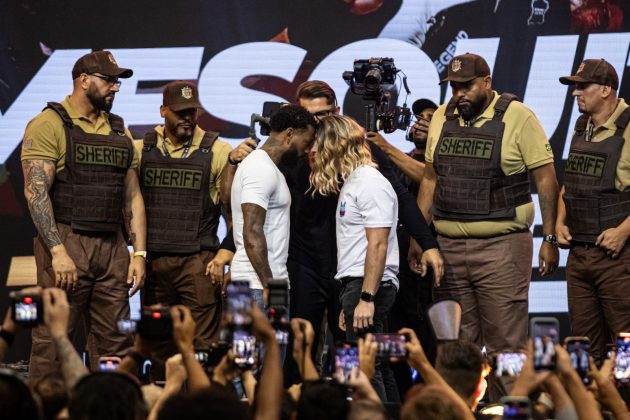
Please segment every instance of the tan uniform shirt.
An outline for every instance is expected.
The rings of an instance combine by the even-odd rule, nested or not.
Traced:
[[[532,111],[520,102],[512,101],[503,118],[505,125],[501,151],[501,168],[506,175],[518,174],[553,162],[554,158],[550,144],[540,123]],[[466,221],[448,220],[435,217],[434,222],[437,232],[443,235],[455,238],[469,237],[478,238],[489,237],[529,229],[533,223],[535,210],[533,202],[516,207],[516,216],[510,220]],[[445,112],[447,104],[443,104],[435,111],[429,128],[426,152],[426,162],[432,163],[434,152],[446,119]],[[494,107],[499,97],[498,93],[493,91],[494,97],[491,103],[473,123],[473,127],[480,127],[494,117]],[[459,117],[459,125],[464,126],[464,120]]]
[[[56,164],[56,173],[60,172],[65,167],[66,141],[65,131],[62,119],[53,109],[46,109],[30,121],[27,126],[23,138],[21,160],[53,160]],[[112,131],[108,118],[108,114],[102,110],[99,114],[95,124],[85,116],[79,113],[70,101],[70,96],[67,96],[61,103],[68,113],[74,124],[79,127],[87,133],[107,135]],[[139,153],[134,152],[131,168],[137,168],[139,163]],[[130,132],[126,129],[127,136],[132,139]]]
[[[616,172],[615,187],[621,191],[627,191],[630,187],[630,124],[624,129],[623,136],[625,140],[617,166]],[[617,106],[612,114],[603,125],[594,128],[591,142],[599,142],[614,135],[617,129],[615,122],[619,116],[628,106],[624,99],[620,98]],[[591,123],[591,117],[587,122],[587,128]]]
[[[220,187],[221,186],[223,169],[227,163],[229,154],[232,149],[229,143],[228,143],[217,138],[212,147],[212,152],[210,188],[210,197],[216,205],[219,201]],[[169,155],[173,158],[181,158],[186,147],[185,145],[174,144],[169,138],[165,138],[164,133],[164,126],[160,125],[155,127],[155,131],[157,134],[157,140],[156,147],[164,156],[163,145],[165,145]],[[197,126],[194,131],[192,144],[188,153],[188,157],[193,152],[199,149],[202,140],[205,133],[206,132]],[[142,140],[134,140],[135,154],[141,158],[143,144]]]

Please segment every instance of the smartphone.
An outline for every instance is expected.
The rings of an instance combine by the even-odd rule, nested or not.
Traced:
[[[358,349],[356,344],[343,343],[338,345],[337,344],[335,356],[335,370],[336,376],[340,382],[347,382],[351,377],[353,367],[358,369],[359,365]]]
[[[494,359],[493,368],[496,377],[517,377],[520,373],[527,356],[523,353],[517,352],[501,352],[503,353],[498,353]]]
[[[613,372],[616,383],[620,386],[628,386],[630,383],[630,332],[620,332],[617,337],[616,344],[616,355],[614,371]]]
[[[118,330],[119,333],[124,334],[135,334],[137,330],[137,320],[125,319],[121,320],[119,320],[117,324]]]
[[[252,297],[248,281],[232,281],[227,287],[227,297],[226,301],[227,305],[226,312],[226,320],[228,324],[233,327],[237,327],[250,326],[252,322],[251,310],[252,306]]]
[[[100,371],[108,372],[109,371],[115,371],[119,366],[121,362],[121,358],[116,356],[104,356],[99,358],[98,363]]]
[[[235,365],[243,369],[251,369],[256,365],[258,356],[256,338],[247,331],[245,330],[233,330],[232,351]]]
[[[377,345],[377,358],[400,360],[405,359],[407,354],[405,346],[407,342],[407,338],[406,335],[393,333],[392,334],[378,333],[373,335]]]
[[[567,337],[564,341],[565,347],[570,357],[573,366],[585,385],[590,384],[590,380],[587,375],[589,371],[590,367],[589,359],[590,341],[587,337]]]
[[[141,318],[137,325],[137,332],[142,338],[151,339],[159,339],[168,340],[172,339],[172,321],[170,313],[170,308],[164,307],[157,309],[152,309],[149,307],[145,307],[141,312]]]
[[[535,317],[530,320],[530,332],[534,345],[534,367],[536,371],[550,370],[554,370],[556,365],[556,359],[555,346],[559,340],[559,322],[556,318],[550,317]]]
[[[12,307],[12,318],[15,323],[26,326],[32,326],[43,323],[43,302],[40,294],[36,293],[31,293],[29,294],[18,291],[14,291],[9,294]]]
[[[500,403],[503,407],[503,419],[508,419],[529,420],[531,417],[531,403],[527,397],[521,397],[505,396],[500,399]]]

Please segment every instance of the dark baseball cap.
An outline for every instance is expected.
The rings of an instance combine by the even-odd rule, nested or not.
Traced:
[[[478,55],[470,53],[467,53],[453,57],[448,67],[448,76],[439,83],[441,84],[448,81],[461,82],[465,83],[478,77],[490,76],[490,69],[484,58]]]
[[[560,83],[567,85],[572,85],[576,83],[595,83],[597,84],[611,86],[613,90],[617,90],[619,83],[617,72],[612,65],[602,58],[603,59],[585,59],[579,66],[574,76],[567,76],[559,78]]]
[[[185,81],[180,80],[169,83],[165,88],[163,94],[163,105],[168,106],[171,110],[176,111],[193,108],[203,108],[199,101],[199,96],[197,88],[195,84]]]
[[[438,107],[434,102],[428,99],[423,98],[415,101],[412,106],[412,110],[415,115],[419,115],[422,111],[429,108],[433,109],[437,109]]]
[[[74,65],[72,72],[72,78],[75,79],[83,73],[87,74],[98,73],[111,77],[128,78],[133,75],[133,70],[119,67],[111,52],[107,51],[95,51],[79,58]]]

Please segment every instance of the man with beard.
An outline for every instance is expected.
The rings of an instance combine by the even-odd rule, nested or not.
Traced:
[[[573,93],[582,116],[577,120],[569,154],[565,167],[564,184],[558,205],[558,218],[556,230],[559,245],[570,247],[567,269],[569,313],[573,334],[590,337],[591,342],[591,353],[598,364],[606,358],[606,344],[611,342],[616,334],[630,329],[630,300],[626,295],[626,288],[630,278],[630,254],[627,243],[630,232],[630,134],[630,110],[626,102],[617,96],[619,81],[615,68],[604,59],[586,59],[580,64],[575,75],[560,78],[561,83],[574,86]]]
[[[99,356],[123,354],[132,344],[131,336],[117,332],[117,321],[130,317],[128,298],[143,286],[145,272],[146,242],[145,210],[136,172],[138,163],[129,132],[125,130],[122,118],[109,112],[121,84],[120,78],[132,77],[132,70],[119,67],[109,51],[98,51],[82,56],[72,69],[73,93],[60,103],[50,102],[44,111],[29,122],[24,135],[21,156],[25,182],[24,192],[38,235],[34,243],[38,285],[45,287],[59,287],[66,290],[71,306],[69,329],[72,334],[80,317],[84,318],[91,366],[96,369]],[[30,377],[36,380],[55,366],[56,351],[68,351],[52,340],[44,327],[36,327],[32,333],[32,352],[30,362]],[[130,217],[130,239],[135,251],[131,260],[123,235],[123,208]]]
[[[429,128],[425,172],[417,202],[428,221],[433,218],[445,264],[445,276],[441,283],[436,280],[435,299],[453,298],[462,305],[461,338],[485,347],[489,353],[525,349],[527,336],[528,292],[532,266],[533,243],[530,228],[534,218],[534,205],[531,198],[528,171],[532,173],[536,184],[542,216],[544,240],[539,253],[539,270],[542,276],[552,273],[557,267],[559,256],[554,232],[558,191],[551,147],[541,126],[534,114],[510,94],[499,94],[492,90],[490,70],[485,60],[477,55],[468,53],[454,57],[449,66],[448,77],[441,82],[450,82],[453,96],[450,101],[436,110]]]
[[[236,250],[231,267],[231,279],[249,281],[252,295],[261,308],[267,304],[268,285],[271,280],[288,280],[287,261],[289,245],[291,194],[284,176],[279,169],[285,159],[291,159],[305,155],[314,140],[315,120],[309,112],[300,106],[289,105],[281,108],[271,116],[269,125],[271,129],[269,137],[260,148],[252,152],[238,165],[231,188],[231,204],[233,219],[233,233]]]
[[[218,139],[218,133],[203,130],[196,125],[201,107],[197,87],[193,84],[182,80],[168,83],[163,92],[163,103],[160,108],[160,114],[164,119],[164,123],[145,135],[144,141],[134,143],[141,153],[140,182],[146,207],[147,225],[147,244],[149,267],[144,297],[146,305],[161,304],[170,306],[181,304],[189,307],[196,324],[195,347],[208,348],[219,327],[221,312],[221,283],[213,282],[206,274],[206,265],[214,256],[219,245],[217,233],[221,211],[219,196],[222,176],[231,148],[229,144]],[[168,348],[160,356],[170,356]],[[172,353],[177,352],[173,346]]]

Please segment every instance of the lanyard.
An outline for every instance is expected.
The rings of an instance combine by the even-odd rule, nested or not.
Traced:
[[[186,158],[192,145],[192,136],[186,145],[181,157],[182,158]],[[171,158],[170,154],[167,149],[165,139],[164,140],[162,146],[163,151],[165,156]]]

